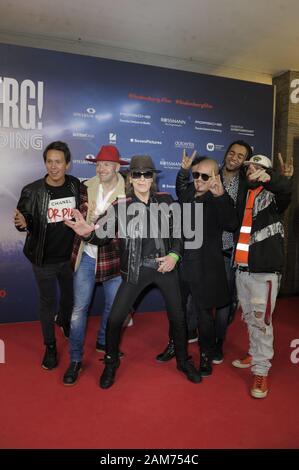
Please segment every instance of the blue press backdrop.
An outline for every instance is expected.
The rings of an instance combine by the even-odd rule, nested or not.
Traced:
[[[26,184],[39,178],[45,173],[42,156],[42,148],[54,140],[63,140],[69,144],[73,160],[71,173],[83,180],[96,174],[94,165],[86,162],[85,155],[95,155],[102,144],[117,145],[124,159],[139,153],[150,154],[162,172],[159,178],[159,189],[174,193],[175,176],[180,164],[183,147],[190,153],[194,150],[222,161],[225,149],[232,140],[245,139],[257,152],[271,156],[272,142],[273,100],[274,91],[272,86],[181,71],[51,51],[0,44],[0,190],[1,212],[0,247],[0,322],[36,320],[37,308],[36,289],[30,265],[22,253],[25,236],[16,231],[12,223],[13,213],[22,188]],[[145,297],[139,306],[140,312],[164,309],[163,299],[155,289]],[[98,287],[92,309],[93,313],[100,313],[103,301],[102,289]]]

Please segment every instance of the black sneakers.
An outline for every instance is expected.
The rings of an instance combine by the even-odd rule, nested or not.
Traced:
[[[175,357],[175,352],[173,340],[170,340],[167,346],[164,351],[156,356],[156,360],[159,362],[166,362],[170,360]]]
[[[198,331],[197,329],[193,329],[195,330],[188,331],[188,343],[193,343],[198,341]]]
[[[216,342],[213,357],[213,361],[212,359],[213,364],[221,364],[223,361],[223,340],[217,337]]]
[[[177,365],[177,369],[182,372],[184,373],[188,380],[194,383],[200,383],[201,381],[201,377],[200,372],[197,371],[195,367],[192,363],[188,361],[183,361],[185,362],[178,362]]]
[[[76,384],[77,380],[78,380],[78,376],[81,370],[82,363],[80,362],[71,362],[63,377],[63,383],[68,386]]]
[[[47,345],[46,348],[45,354],[42,363],[42,368],[47,369],[45,370],[50,370],[56,367],[57,367],[58,363],[57,356],[57,352],[56,345],[54,344],[50,345]]]
[[[100,378],[99,385],[101,388],[106,389],[112,386],[114,382],[116,371],[120,364],[120,360],[115,361],[108,357],[105,357],[105,367],[103,372]]]
[[[202,377],[206,377],[211,375],[212,373],[212,361],[209,356],[205,353],[203,351],[200,356],[200,372]]]

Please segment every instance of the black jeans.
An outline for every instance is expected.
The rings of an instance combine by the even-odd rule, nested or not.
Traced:
[[[203,310],[199,305],[196,305],[196,297],[198,297],[196,286],[192,287],[192,283],[188,283],[181,279],[180,283],[181,287],[183,304],[187,321],[188,331],[193,330],[199,326],[200,330],[200,323],[203,322],[203,327],[209,329],[207,330],[212,336],[212,338],[218,338],[224,341],[228,326],[233,320],[237,305],[237,301],[235,281],[235,270],[231,265],[231,257],[223,256],[229,290],[232,301],[225,306],[216,309],[213,331],[212,330],[212,310],[210,309]],[[200,311],[203,318],[200,321]],[[192,289],[196,294],[192,296]],[[190,293],[192,297],[192,303],[190,301]],[[207,343],[206,342],[204,341],[202,345]],[[206,336],[204,331],[204,336]]]
[[[58,282],[60,293],[59,319],[62,324],[66,324],[70,322],[73,305],[73,273],[70,262],[68,261],[59,263],[44,265],[40,267],[36,265],[32,265],[38,288],[39,294],[39,315],[41,323],[43,336],[45,345],[47,345],[55,343],[55,329],[54,318],[56,314],[57,300],[57,282]]]
[[[140,293],[149,285],[154,284],[160,289],[165,300],[168,318],[172,329],[177,362],[184,362],[187,358],[187,340],[185,319],[181,306],[181,298],[177,270],[163,274],[154,269],[141,266],[140,270],[138,284],[133,284],[123,281],[118,290],[109,316],[106,332],[106,353],[115,361],[117,361],[121,332],[123,323]]]
[[[223,307],[216,309],[215,325],[216,331],[216,337],[223,340],[225,339],[226,333],[228,326],[233,320],[237,305],[237,299],[235,281],[235,269],[231,265],[231,257],[224,256],[224,260],[228,285],[231,298],[231,303]]]

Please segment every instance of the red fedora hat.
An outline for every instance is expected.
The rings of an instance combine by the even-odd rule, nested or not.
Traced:
[[[120,159],[120,155],[118,150],[115,146],[111,145],[103,145],[100,150],[96,156],[97,157],[86,157],[86,160],[95,163],[99,161],[108,161],[117,163],[121,165],[127,165],[130,163],[128,162]]]

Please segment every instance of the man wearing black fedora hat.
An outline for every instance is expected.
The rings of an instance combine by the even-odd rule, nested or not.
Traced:
[[[114,204],[114,210],[107,213],[103,218],[98,220],[96,225],[87,223],[78,210],[74,212],[75,221],[64,222],[89,243],[100,246],[108,242],[116,229],[124,228],[124,233],[120,239],[120,254],[122,282],[116,295],[108,321],[106,333],[106,344],[105,367],[100,379],[100,387],[105,389],[111,387],[114,382],[116,371],[120,364],[118,354],[121,329],[123,322],[137,298],[146,287],[153,284],[159,287],[165,300],[168,317],[172,328],[178,369],[193,383],[199,383],[202,379],[192,363],[188,362],[187,347],[186,326],[182,308],[178,277],[176,266],[182,251],[182,239],[178,236],[177,225],[181,225],[181,219],[177,218],[169,207],[173,204],[173,199],[169,194],[157,192],[156,181],[157,171],[150,156],[144,155],[139,155],[132,157],[126,184],[126,193],[127,197]],[[167,236],[163,231],[163,227],[170,229]],[[136,212],[141,215],[136,221]],[[106,237],[101,231],[106,228]],[[160,209],[159,215],[154,211]]]
[[[81,368],[87,316],[94,289],[96,283],[102,283],[105,296],[105,303],[101,318],[101,323],[97,334],[96,349],[100,352],[105,352],[105,334],[107,321],[114,298],[121,281],[120,273],[119,242],[116,238],[112,239],[109,244],[99,247],[85,242],[79,237],[75,237],[72,255],[72,262],[74,269],[74,304],[71,321],[70,344],[70,350],[71,362],[63,378],[63,384],[68,385],[74,385],[77,381]],[[86,157],[89,161],[96,164],[96,175],[81,185],[80,204],[80,210],[89,224],[102,213],[106,211],[110,204],[119,198],[124,196],[125,190],[123,177],[119,172],[121,165],[127,165],[127,161],[121,160],[118,149],[111,145],[103,145],[95,158]]]

